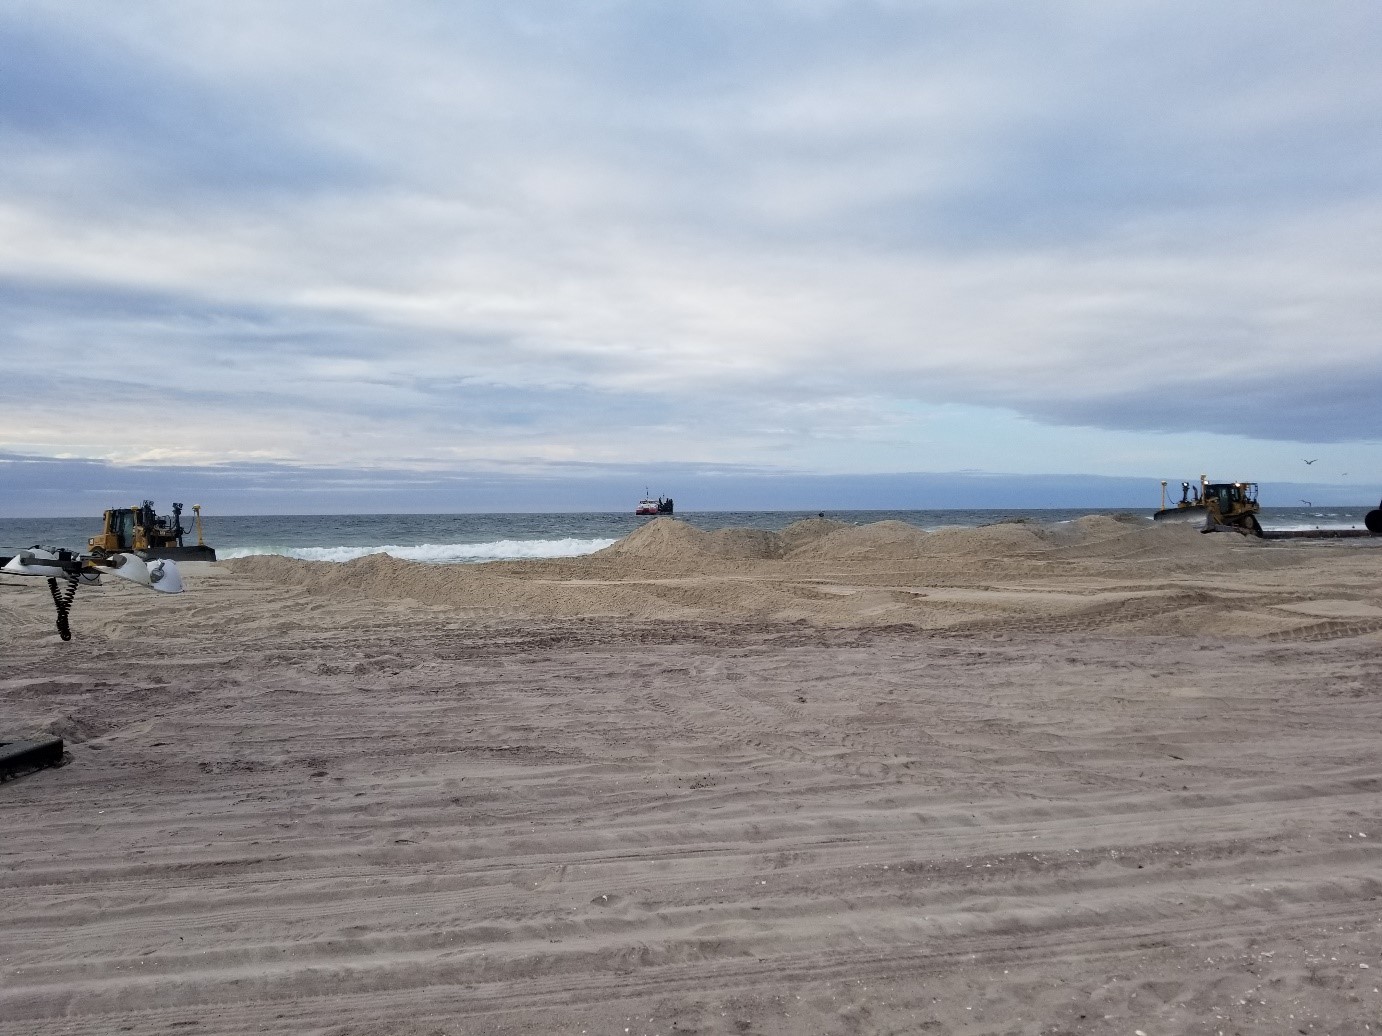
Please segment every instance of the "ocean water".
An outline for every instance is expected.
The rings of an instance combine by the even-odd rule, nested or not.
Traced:
[[[270,516],[221,516],[202,513],[205,538],[223,560],[267,553],[308,560],[343,562],[377,552],[426,563],[451,564],[513,559],[577,556],[607,547],[652,519],[623,513],[497,514],[377,514]],[[867,510],[828,512],[826,517],[854,524],[898,519],[928,530],[948,526],[976,526],[1017,519],[1043,523],[1069,521],[1087,514],[1125,514],[1142,512],[1080,509],[1019,510]],[[87,539],[100,531],[100,518],[0,519],[0,555],[37,544],[85,549]],[[1266,529],[1362,528],[1368,506],[1319,508],[1264,508],[1259,518]],[[706,531],[739,526],[775,531],[799,520],[816,516],[817,512],[685,512],[674,517]]]

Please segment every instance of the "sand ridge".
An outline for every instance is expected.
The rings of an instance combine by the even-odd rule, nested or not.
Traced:
[[[1279,636],[1320,624],[1276,605],[1314,599],[1298,574],[1318,572],[1365,596],[1372,594],[1382,553],[1365,546],[1341,551],[1336,544],[1272,544],[1231,534],[1204,535],[1187,526],[1094,516],[1059,525],[1012,522],[974,528],[952,527],[929,532],[894,520],[855,527],[821,518],[797,523],[779,532],[740,528],[707,532],[674,518],[657,518],[609,548],[583,558],[436,567],[375,555],[343,564],[259,557],[234,561],[227,567],[244,576],[300,586],[319,598],[352,596],[411,601],[478,617],[597,616],[672,620],[805,622],[830,627],[908,625],[931,631],[1102,629],[1130,632]],[[1367,617],[1346,629],[1366,632]],[[965,587],[964,596],[940,591]]]

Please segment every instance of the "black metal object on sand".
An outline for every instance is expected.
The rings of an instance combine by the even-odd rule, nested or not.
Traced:
[[[64,741],[60,738],[44,738],[19,740],[0,740],[0,780],[46,767],[59,765],[63,759]]]

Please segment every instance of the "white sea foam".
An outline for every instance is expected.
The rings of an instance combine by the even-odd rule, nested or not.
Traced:
[[[365,546],[305,547],[258,546],[217,550],[218,557],[226,560],[251,556],[274,555],[310,561],[345,562],[373,554],[387,554],[401,559],[432,564],[457,564],[490,561],[569,557],[588,554],[612,545],[616,539],[588,539],[564,538],[541,540],[503,540],[479,543],[425,544],[411,546],[389,545]]]
[[[1264,520],[1260,523],[1266,531],[1324,531],[1361,530],[1366,527],[1361,523],[1320,520],[1312,522],[1279,522]]]

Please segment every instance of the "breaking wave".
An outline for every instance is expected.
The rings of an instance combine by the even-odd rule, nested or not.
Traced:
[[[615,543],[616,539],[586,539],[564,538],[540,540],[502,540],[479,543],[423,544],[410,546],[394,545],[307,547],[256,546],[218,550],[217,557],[227,560],[252,556],[274,555],[309,561],[344,562],[374,554],[385,554],[405,560],[431,564],[459,564],[503,560],[518,560],[580,556],[598,551]]]
[[[1350,516],[1333,513],[1320,513],[1312,515],[1295,515],[1285,519],[1277,518],[1263,514],[1260,518],[1264,529],[1275,531],[1346,530],[1358,530],[1366,528],[1363,522]]]

